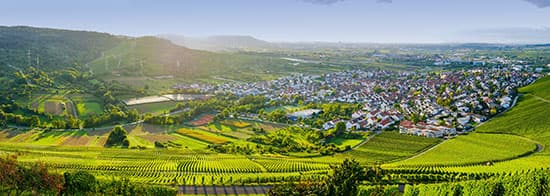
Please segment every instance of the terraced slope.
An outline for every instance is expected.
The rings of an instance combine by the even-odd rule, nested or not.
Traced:
[[[476,133],[465,136],[461,136],[456,139],[444,143],[427,153],[414,159],[387,165],[386,167],[405,166],[426,171],[445,171],[475,173],[488,172],[506,172],[539,168],[548,168],[550,164],[550,130],[550,100],[546,99],[550,96],[550,77],[545,77],[526,87],[519,89],[521,96],[516,106],[507,112],[485,123],[476,129]],[[486,166],[482,161],[510,159],[512,160],[496,162],[491,166]],[[533,150],[538,151],[527,156],[514,158],[514,157]],[[477,162],[481,164],[470,165]]]

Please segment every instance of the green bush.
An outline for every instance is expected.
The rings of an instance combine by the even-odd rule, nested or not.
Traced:
[[[117,146],[127,147],[130,145],[128,140],[127,137],[127,131],[121,126],[116,126],[111,132],[109,135],[107,140],[105,144],[106,147]]]

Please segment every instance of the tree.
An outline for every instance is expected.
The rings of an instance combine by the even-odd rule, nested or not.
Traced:
[[[347,130],[346,123],[342,122],[338,122],[335,126],[336,134],[336,136],[339,136],[343,134]]]
[[[31,127],[39,127],[41,124],[40,118],[36,115],[33,115],[30,120],[30,123]]]
[[[334,172],[332,176],[327,180],[328,188],[328,195],[333,195],[352,196],[357,195],[358,186],[365,177],[364,168],[357,161],[353,160],[346,159],[340,166],[333,167]]]
[[[26,166],[18,164],[17,157],[12,155],[5,158],[0,158],[0,192],[10,195],[14,190],[16,195],[20,195],[26,191],[28,191],[45,195],[54,195],[60,192],[63,180],[61,175],[48,173],[48,169],[44,163],[36,163]]]
[[[273,188],[269,190],[269,195],[277,196],[280,195],[325,195],[330,196],[334,195],[351,196],[357,195],[358,191],[358,186],[364,178],[364,170],[357,161],[346,159],[340,166],[332,167],[334,172],[328,179],[321,181],[308,181],[296,183],[290,182],[274,186]]]
[[[85,195],[86,193],[94,191],[96,186],[96,180],[94,176],[89,173],[85,171],[78,171],[74,173],[70,173],[68,172],[64,173],[65,183],[63,186],[63,193],[69,195]]]
[[[106,147],[112,147],[110,146],[120,145],[124,147],[128,147],[129,146],[129,142],[127,138],[127,131],[121,126],[116,126],[111,132],[108,137],[107,141],[105,144]]]

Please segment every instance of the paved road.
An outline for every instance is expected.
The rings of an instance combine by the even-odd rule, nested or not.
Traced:
[[[271,188],[271,186],[180,186],[178,189],[178,194],[182,194],[184,195],[188,194],[199,195],[249,195],[253,194],[256,195],[260,194],[265,196]]]

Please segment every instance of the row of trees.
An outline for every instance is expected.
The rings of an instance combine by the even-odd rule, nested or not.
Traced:
[[[43,163],[38,163],[24,164],[18,163],[16,155],[11,155],[0,159],[0,193],[7,195],[176,195],[176,190],[164,187],[146,186],[134,184],[130,183],[128,179],[117,180],[99,181],[91,174],[85,171],[67,172],[62,175],[55,173],[50,173],[47,166]]]
[[[112,105],[108,105],[106,112],[99,115],[92,115],[88,118],[84,120],[79,119],[72,116],[60,117],[53,117],[52,115],[38,114],[34,114],[30,112],[26,114],[17,114],[9,112],[6,112],[0,107],[0,122],[4,125],[13,124],[21,126],[61,129],[78,129],[84,127],[94,127],[107,124],[107,123],[124,121],[133,122],[140,120],[141,118],[136,109],[125,112],[117,106]]]

